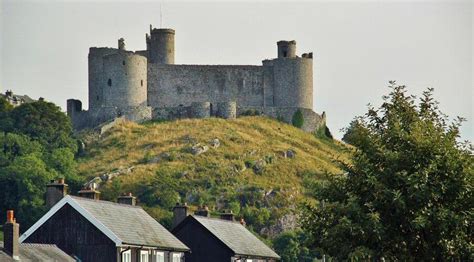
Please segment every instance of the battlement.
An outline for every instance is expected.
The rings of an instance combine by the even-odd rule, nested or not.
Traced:
[[[175,30],[174,29],[164,28],[153,28],[150,33],[151,35],[158,34],[175,34]]]

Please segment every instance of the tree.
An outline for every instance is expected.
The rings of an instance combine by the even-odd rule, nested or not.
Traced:
[[[370,107],[367,114],[359,119],[358,125],[352,125],[350,142],[356,147],[351,164],[343,164],[346,173],[342,175],[329,176],[328,180],[320,183],[314,189],[320,204],[305,204],[302,210],[302,225],[304,230],[310,234],[310,241],[313,246],[319,247],[327,254],[338,259],[359,258],[367,258],[409,261],[418,260],[451,260],[474,261],[474,230],[474,199],[472,191],[474,184],[474,165],[472,149],[467,143],[458,143],[461,118],[449,124],[447,118],[438,108],[438,103],[433,100],[433,89],[424,92],[420,101],[417,105],[415,97],[407,95],[406,87],[397,85],[394,81],[390,82],[391,93],[384,97],[384,103],[377,109]]]
[[[317,253],[312,254],[308,248],[305,245],[306,236],[304,232],[300,230],[290,231],[284,232],[276,237],[273,241],[273,246],[275,250],[281,257],[282,261],[287,262],[311,262],[316,257]]]
[[[0,96],[0,131],[11,128],[12,126],[12,122],[10,116],[9,118],[9,114],[13,108],[13,106],[2,96]]]
[[[9,115],[14,125],[9,129],[4,131],[9,132],[22,133],[41,143],[47,150],[51,150],[55,148],[69,148],[73,153],[77,153],[77,144],[76,140],[72,138],[72,126],[69,118],[61,111],[59,107],[52,103],[43,101],[39,101],[31,103],[26,103],[14,108]]]
[[[296,127],[301,128],[303,126],[304,122],[304,117],[300,109],[299,109],[293,114],[292,121],[292,125]]]
[[[0,99],[0,213],[4,213],[8,209],[15,209],[18,218],[22,223],[22,228],[26,229],[44,213],[44,196],[46,189],[46,184],[52,179],[64,177],[73,191],[79,188],[81,181],[77,175],[74,157],[77,147],[75,140],[72,136],[72,131],[70,122],[66,115],[54,104],[41,101],[22,105],[13,108]]]

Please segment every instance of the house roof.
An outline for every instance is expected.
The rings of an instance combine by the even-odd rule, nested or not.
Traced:
[[[280,259],[280,256],[267,246],[245,227],[238,222],[213,218],[198,216],[189,216],[183,223],[188,219],[193,219],[199,223],[228,247],[237,255],[255,257],[273,258]]]
[[[185,251],[190,249],[186,246],[154,219],[139,206],[135,206],[110,202],[71,196],[67,195],[55,205],[38,221],[20,237],[20,243],[25,240],[55,213],[65,205],[68,204],[75,209],[88,220],[119,246],[123,246],[132,245],[154,247],[170,250]]]
[[[60,249],[55,245],[45,244],[34,244],[24,243],[19,245],[20,261],[43,261],[60,262],[77,261],[69,256]],[[7,254],[3,248],[3,242],[0,241],[0,261],[16,261],[8,254]]]

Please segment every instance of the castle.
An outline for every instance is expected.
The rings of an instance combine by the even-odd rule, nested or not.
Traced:
[[[183,118],[202,118],[211,117],[234,118],[241,115],[262,114],[290,123],[298,110],[302,113],[304,121],[302,129],[311,132],[325,124],[325,114],[319,115],[313,111],[313,53],[305,53],[299,58],[296,54],[296,41],[278,41],[277,46],[278,54],[277,58],[263,61],[261,66],[249,65],[189,65],[175,64],[175,31],[171,29],[153,28],[150,24],[150,34],[146,34],[146,50],[132,52],[126,50],[123,38],[118,40],[118,48],[94,47],[89,48],[88,64],[89,80],[89,110],[83,110],[81,101],[73,99],[67,100],[67,112],[71,119],[75,130],[94,127],[119,117],[123,117],[136,122],[153,119],[169,120]]]

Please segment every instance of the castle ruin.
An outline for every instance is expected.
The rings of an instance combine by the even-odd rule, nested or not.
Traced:
[[[274,59],[262,61],[262,65],[191,65],[175,64],[175,30],[153,28],[150,24],[150,34],[146,34],[146,50],[132,52],[126,50],[123,38],[118,40],[118,48],[94,47],[89,48],[88,64],[89,80],[89,110],[83,110],[81,101],[73,99],[67,100],[67,112],[71,119],[75,130],[94,127],[119,117],[123,117],[138,122],[153,119],[170,120],[184,118],[202,118],[211,117],[234,118],[241,115],[261,114],[291,123],[296,111],[300,110],[304,119],[303,130],[312,132],[325,124],[325,114],[319,115],[313,111],[313,53],[305,53],[299,58],[296,54],[296,41],[278,41],[277,46],[278,56]]]

